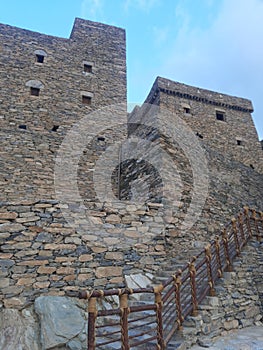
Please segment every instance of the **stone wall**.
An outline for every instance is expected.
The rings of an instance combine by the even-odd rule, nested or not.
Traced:
[[[187,123],[198,137],[212,148],[241,162],[263,173],[263,155],[257,133],[251,115],[253,108],[251,101],[246,99],[232,96],[182,84],[166,79],[158,77],[155,82],[145,102],[158,105],[175,113]]]
[[[126,275],[141,273],[154,273],[172,257],[183,263],[222,230],[223,225],[245,205],[262,209],[262,180],[259,145],[250,114],[252,110],[250,101],[171,83],[159,78],[148,98],[148,102],[160,105],[173,112],[189,124],[200,142],[198,150],[205,155],[208,162],[208,191],[196,223],[186,232],[181,227],[190,208],[195,186],[191,161],[179,142],[168,135],[173,121],[168,119],[160,124],[158,118],[147,128],[140,129],[134,120],[129,135],[141,138],[135,148],[139,148],[146,139],[158,152],[141,154],[126,161],[124,149],[119,149],[122,178],[115,166],[110,182],[115,199],[99,201],[97,193],[105,187],[103,181],[95,184],[93,175],[97,164],[103,154],[117,141],[126,140],[126,85],[125,32],[121,29],[76,18],[70,39],[58,38],[0,24],[0,86],[2,93],[0,99],[1,140],[0,195],[0,305],[2,309],[0,316],[1,334],[0,347],[10,343],[10,331],[23,335],[25,349],[60,348],[81,349],[85,341],[84,329],[86,320],[84,305],[65,299],[65,295],[74,295],[82,289],[124,287]],[[62,202],[57,197],[54,175],[56,160],[63,144],[66,150],[65,164],[70,164],[71,148],[67,149],[67,136],[77,121],[81,125],[84,117],[86,122],[83,130],[90,138],[88,144],[83,143],[78,163],[77,184],[82,204],[79,208],[70,195],[70,186],[66,179],[61,189],[70,196],[68,202]],[[41,318],[41,327],[49,323],[43,314],[42,297],[46,297],[45,304],[57,302],[56,296],[81,316],[81,324],[69,339],[60,328],[58,338],[51,336],[39,339],[40,326],[36,324],[37,317]],[[101,173],[105,173],[112,164],[110,157],[102,162]],[[98,109],[122,103],[118,110],[104,109],[101,114],[95,114]],[[72,148],[86,139],[74,134]],[[177,188],[178,199],[171,201],[168,194]],[[215,120],[216,110],[226,117],[226,121]],[[116,200],[119,193],[123,199],[140,199],[131,203]],[[108,128],[104,121],[112,117],[116,118]],[[67,210],[71,213],[75,225],[67,220]],[[100,127],[100,133],[92,132],[94,124]],[[201,183],[196,194],[202,196]],[[20,340],[16,339],[13,348],[17,348]],[[168,157],[160,156],[161,148]],[[121,179],[122,192],[117,188]],[[133,148],[128,149],[128,155],[132,155]],[[142,193],[149,197],[142,201]],[[46,344],[49,338],[55,342]],[[201,167],[201,158],[196,157]],[[177,171],[168,172],[169,167]],[[43,327],[42,336],[47,333]]]
[[[139,162],[129,163],[126,168],[122,169],[122,194],[128,197],[132,187],[128,184],[139,187],[141,197],[145,196],[147,200],[163,204],[167,223],[165,229],[167,241],[171,246],[166,250],[175,256],[182,255],[186,258],[197,253],[194,248],[202,247],[205,242],[209,242],[222,228],[223,224],[229,221],[238,212],[240,208],[247,205],[256,208],[262,208],[262,174],[254,169],[233,158],[231,154],[220,152],[215,146],[203,139],[198,138],[177,113],[169,111],[165,108],[146,104],[141,108],[137,108],[129,115],[128,134],[131,141],[131,148],[136,139],[137,143],[134,147],[138,150],[138,158]],[[204,198],[197,220],[191,228],[183,232],[183,224],[191,208],[192,202]],[[198,212],[198,205],[196,205],[192,217]],[[207,180],[207,188],[201,186],[205,181],[205,176]],[[174,200],[169,200],[171,193],[175,193]],[[171,131],[175,130],[174,135]]]
[[[0,133],[2,150],[1,154],[0,181],[0,201],[16,201],[30,199],[54,198],[54,163],[57,151],[68,131],[74,123],[81,121],[85,116],[92,125],[93,119],[91,112],[106,106],[122,103],[126,105],[126,55],[125,30],[118,28],[89,21],[76,19],[69,39],[55,37],[1,24],[0,29],[1,54],[0,61],[0,113],[1,129]],[[96,137],[104,135],[95,135],[95,145],[90,151],[91,170],[94,168],[94,163],[99,154],[100,141]],[[35,96],[36,90],[32,93],[31,89],[39,89],[39,96]],[[126,119],[126,107],[121,111]],[[38,62],[38,57],[42,57],[43,62]],[[105,142],[106,146],[110,141],[106,138]],[[123,138],[126,134],[122,132]]]
[[[120,287],[124,286],[124,276],[141,271],[153,271],[158,269],[159,261],[165,260],[165,253],[164,220],[158,212],[159,207],[152,203],[140,208],[130,205],[119,207],[118,211],[106,206],[90,212],[90,216],[95,224],[94,229],[81,234],[68,225],[63,217],[59,202],[52,200],[43,200],[38,202],[2,203],[0,210],[0,241],[1,245],[0,262],[1,269],[0,282],[0,299],[6,307],[22,307],[33,302],[36,297],[41,294],[62,295],[73,292],[77,293],[83,289]],[[78,216],[79,220],[83,219]]]
[[[184,323],[183,329],[182,333],[188,346],[197,342],[204,347],[211,345],[211,340],[218,336],[227,334],[228,331],[253,325],[262,326],[262,280],[263,276],[262,253],[262,243],[253,240],[245,249],[239,258],[235,260],[233,272],[225,272],[222,279],[220,279],[216,286],[216,297],[206,297],[204,301],[199,307],[199,315],[195,317],[188,317]]]

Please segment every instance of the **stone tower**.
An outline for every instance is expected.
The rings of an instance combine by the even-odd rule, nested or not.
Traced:
[[[0,29],[0,85],[1,93],[0,104],[2,161],[0,173],[1,177],[1,201],[17,201],[22,200],[50,198],[54,198],[53,179],[54,159],[57,150],[68,129],[75,123],[90,112],[112,104],[126,103],[126,50],[125,31],[122,29],[77,18],[75,22],[69,39],[55,37],[1,24]]]

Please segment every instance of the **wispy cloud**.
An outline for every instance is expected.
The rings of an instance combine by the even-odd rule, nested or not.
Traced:
[[[169,32],[169,28],[167,27],[160,27],[154,26],[153,28],[153,32],[154,44],[155,42],[156,46],[160,46],[164,44],[168,39]]]
[[[192,22],[190,23],[189,15],[183,5],[182,0],[177,8],[177,16],[181,23],[180,29],[173,44],[173,52],[166,61],[162,71],[169,77],[186,82],[232,94],[237,94],[244,97],[252,98],[255,106],[255,121],[258,127],[261,131],[261,137],[263,137],[263,127],[262,122],[263,108],[262,104],[263,86],[262,82],[263,72],[262,58],[263,56],[263,28],[262,24],[263,12],[263,0],[224,0],[217,16],[209,28],[193,27]]]
[[[148,12],[159,3],[159,0],[126,0],[124,3],[124,8],[126,12],[131,8],[133,8],[147,13]]]
[[[100,19],[103,14],[103,0],[83,0],[81,4],[81,17],[83,18],[87,18],[96,21]]]

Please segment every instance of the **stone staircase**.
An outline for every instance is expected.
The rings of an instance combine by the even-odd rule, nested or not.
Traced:
[[[254,237],[243,250],[240,256],[236,258],[233,264],[234,271],[224,273],[223,278],[219,279],[216,288],[216,297],[206,297],[199,306],[199,315],[196,317],[188,316],[185,321],[183,327],[183,331],[177,331],[170,340],[166,348],[168,350],[187,350],[192,343],[211,344],[211,338],[225,333],[230,330],[245,327],[252,325],[261,325],[261,319],[260,312],[263,313],[263,244]],[[127,287],[132,289],[145,288],[159,285],[164,282],[178,270],[185,266],[186,260],[173,257],[165,262],[161,262],[155,276],[148,273],[142,274],[143,273],[126,276],[126,283]],[[129,329],[129,337],[135,337],[130,342],[130,349],[147,350],[156,349],[156,340],[147,342],[147,344],[140,344],[132,346],[134,341],[139,342],[149,338],[144,334],[148,331],[152,331],[156,332],[156,314],[154,310],[145,310],[139,313],[129,313],[129,324],[135,323]],[[109,326],[104,328],[105,337],[101,332],[102,338],[101,342],[97,340],[97,345],[96,349],[110,350],[121,349],[121,343],[120,338],[113,343],[109,344],[104,344],[120,334],[121,330],[119,323],[119,316],[108,316]],[[129,297],[129,307],[140,306],[146,306],[155,303],[154,294],[140,293],[142,294],[134,294]],[[104,305],[103,309],[114,304],[114,297],[109,298],[109,305]],[[259,236],[263,237],[263,228],[259,227]],[[169,325],[164,323],[163,329],[169,329]],[[110,332],[117,332],[111,336],[105,334]],[[115,307],[119,301],[115,299]],[[98,344],[105,343],[100,347]],[[113,326],[109,324],[117,323]]]

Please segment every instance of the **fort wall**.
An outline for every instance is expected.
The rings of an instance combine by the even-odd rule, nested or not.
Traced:
[[[126,103],[126,54],[125,33],[123,29],[84,20],[76,19],[69,39],[60,38],[37,33],[6,25],[0,25],[1,50],[0,67],[0,86],[1,92],[0,103],[2,163],[1,168],[1,201],[50,198],[54,198],[53,178],[56,153],[69,128],[90,112],[112,104]],[[94,148],[90,153],[90,158],[95,158],[99,155],[98,149],[101,142],[96,139]],[[112,142],[107,138],[105,144]]]
[[[154,114],[149,128],[143,126],[143,119],[137,124],[138,108],[129,118],[128,132],[131,139],[136,136],[139,140],[136,147],[142,150],[144,141],[150,142],[157,151],[126,162],[123,149],[118,149],[121,166],[114,169],[111,181],[116,201],[98,201],[93,176],[97,162],[106,150],[117,141],[127,140],[127,124],[123,123],[105,129],[102,119],[94,118],[94,111],[113,105],[122,104],[114,118],[126,119],[126,80],[125,33],[122,29],[76,18],[70,39],[59,38],[0,24],[0,118],[1,122],[0,213],[0,308],[13,309],[23,309],[31,306],[39,295],[61,296],[74,295],[81,289],[124,287],[126,275],[139,273],[152,274],[172,258],[184,263],[216,235],[220,234],[223,225],[245,205],[262,209],[262,151],[251,116],[253,109],[250,101],[180,84],[158,77],[146,101],[150,104],[159,106],[187,124],[199,145],[200,154],[204,153],[207,160],[208,188],[200,215],[189,231],[182,231],[181,226],[187,215],[194,192],[200,197],[204,194],[201,187],[196,189],[191,159],[178,139],[173,138],[169,132],[176,123],[172,120],[160,119]],[[79,162],[77,185],[85,207],[80,209],[71,203],[61,203],[55,194],[54,176],[55,162],[61,146],[72,127],[85,117],[87,130],[97,123],[103,129],[97,134],[91,134],[91,142],[83,147]],[[144,192],[149,195],[144,202],[132,203],[124,201]],[[78,228],[71,226],[63,215],[66,208],[71,211]],[[168,194],[177,186],[178,198],[171,205],[167,205]],[[89,229],[84,226],[88,215],[93,224]],[[101,113],[106,120],[112,116],[105,110]],[[108,163],[103,161],[101,172],[107,171]],[[167,157],[159,156],[161,148]],[[167,171],[173,166],[177,173]],[[63,189],[68,190],[69,185],[66,181]],[[119,202],[118,195],[125,200]]]

